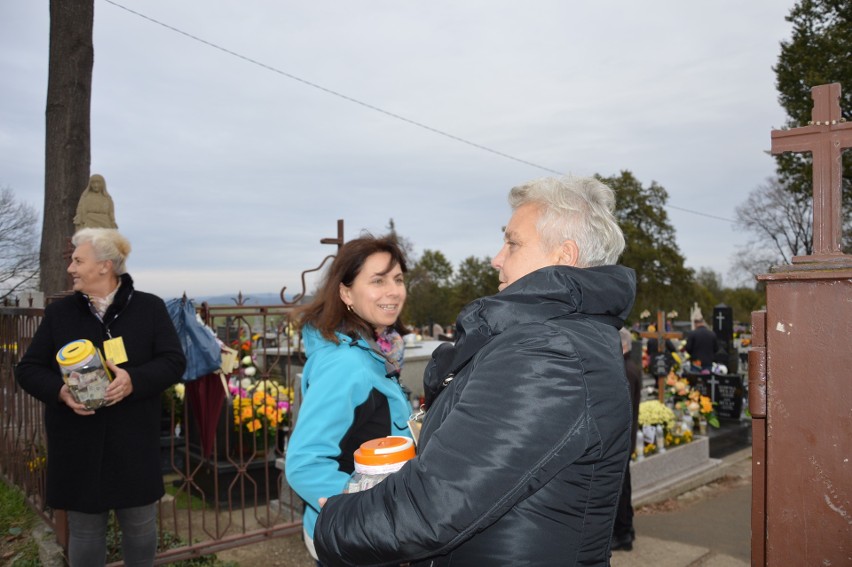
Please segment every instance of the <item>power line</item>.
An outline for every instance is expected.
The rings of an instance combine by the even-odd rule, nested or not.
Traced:
[[[129,8],[112,0],[104,0],[105,2],[143,19],[239,59],[326,93],[388,116],[453,140],[490,153],[508,159],[557,175],[564,175],[564,173],[471,141],[398,114],[394,113],[292,74],[194,35]],[[733,223],[734,221],[729,219],[667,204],[666,207],[697,215]]]

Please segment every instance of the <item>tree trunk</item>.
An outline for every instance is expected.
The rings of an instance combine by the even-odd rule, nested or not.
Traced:
[[[88,182],[90,166],[90,110],[93,63],[93,28],[94,0],[50,0],[50,25],[49,70],[46,111],[45,198],[40,260],[41,274],[41,288],[45,295],[51,295],[69,289],[67,272],[69,241],[74,229],[72,222],[80,195]]]

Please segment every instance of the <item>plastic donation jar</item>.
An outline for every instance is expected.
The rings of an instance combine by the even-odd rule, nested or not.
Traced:
[[[89,409],[97,409],[105,405],[105,393],[111,379],[108,371],[104,366],[100,354],[91,341],[84,339],[69,342],[57,352],[56,358],[62,372],[64,380],[76,401],[83,404]]]
[[[358,492],[371,488],[402,467],[404,463],[415,457],[415,447],[412,439],[401,436],[389,436],[371,440],[364,443],[354,453],[355,472],[349,480],[346,491],[348,493]]]

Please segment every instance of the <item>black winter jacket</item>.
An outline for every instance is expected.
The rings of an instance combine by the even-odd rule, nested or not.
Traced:
[[[331,498],[320,512],[315,531],[315,546],[324,565],[388,565],[409,562],[419,565],[599,566],[609,564],[611,534],[622,478],[629,458],[631,409],[618,330],[631,309],[635,294],[635,273],[619,265],[583,269],[553,266],[533,272],[495,295],[477,300],[466,307],[457,319],[457,344],[437,350],[425,378],[427,390],[436,390],[449,374],[455,374],[427,411],[417,457],[370,491]]]
[[[162,300],[156,296],[133,290],[131,277],[124,273],[121,286],[102,323],[91,311],[87,299],[79,292],[48,305],[30,346],[15,369],[16,379],[23,389],[44,403],[44,412],[47,437],[47,505],[53,508],[91,513],[149,504],[158,500],[164,493],[160,462],[161,392],[180,379],[185,367],[185,357],[175,329]],[[122,337],[129,361],[119,365],[129,373],[133,386],[133,393],[117,404],[97,409],[94,415],[79,416],[58,399],[63,382],[56,358],[57,351],[69,342],[80,339],[90,339],[101,351],[108,332],[113,337]]]

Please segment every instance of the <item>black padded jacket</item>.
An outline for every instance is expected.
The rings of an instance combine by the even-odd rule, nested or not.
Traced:
[[[630,453],[631,404],[618,331],[635,301],[635,273],[619,265],[583,269],[555,266],[532,272],[498,294],[473,301],[458,315],[456,344],[437,350],[424,378],[427,391],[435,396],[423,425],[418,456],[370,491],[332,497],[320,512],[315,531],[315,545],[323,565],[429,565],[596,566],[609,564],[611,534],[622,479]]]

